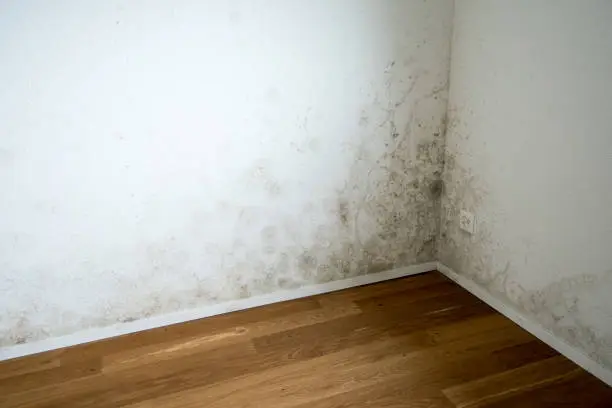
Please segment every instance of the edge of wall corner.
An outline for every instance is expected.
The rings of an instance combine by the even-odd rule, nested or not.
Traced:
[[[581,350],[571,345],[564,340],[560,338],[534,320],[518,310],[516,307],[494,296],[472,280],[460,275],[451,268],[440,262],[437,262],[437,270],[505,316],[536,337],[608,385],[612,387],[612,370],[604,366],[590,357]]]
[[[93,328],[66,335],[49,338],[29,343],[0,347],[0,361],[12,359],[77,345],[171,325],[241,310],[292,300],[385,281],[437,270],[438,263],[433,261],[391,270],[324,283],[311,285],[291,290],[283,290],[272,293],[244,299],[229,301],[214,305],[208,305],[124,323],[120,323],[100,328]]]

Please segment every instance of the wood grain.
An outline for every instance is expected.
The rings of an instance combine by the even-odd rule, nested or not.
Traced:
[[[0,363],[0,407],[273,407],[278,408],[385,407],[551,407],[564,406],[581,407],[612,406],[612,390],[604,384],[438,273],[420,275],[194,321],[7,361]]]

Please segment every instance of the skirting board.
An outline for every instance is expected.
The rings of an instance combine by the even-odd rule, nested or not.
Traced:
[[[535,321],[521,312],[514,306],[494,296],[472,280],[464,277],[458,274],[453,270],[442,263],[438,262],[437,270],[505,316],[539,339],[607,384],[612,386],[612,371],[591,358],[580,350],[572,346],[558,337]]]
[[[308,286],[292,290],[285,290],[249,298],[236,300],[148,318],[131,322],[121,323],[101,328],[89,329],[68,335],[50,338],[30,343],[22,344],[0,348],[0,361],[95,341],[165,326],[189,321],[240,310],[248,309],[269,304],[291,300],[389,280],[436,270],[437,262],[429,262],[411,266],[399,268],[374,274],[360,276],[342,280]]]

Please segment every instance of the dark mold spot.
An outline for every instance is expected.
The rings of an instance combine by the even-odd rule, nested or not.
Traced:
[[[430,183],[429,188],[430,194],[433,199],[437,199],[441,196],[443,189],[443,181],[441,180],[434,180]]]
[[[344,199],[342,199],[342,198],[338,200],[338,206],[337,213],[341,224],[346,227],[349,223],[349,206],[348,202]]]
[[[315,269],[318,265],[318,261],[316,257],[312,254],[308,252],[305,252],[299,256],[298,260],[298,264],[299,268],[304,270],[311,269]]]
[[[437,237],[433,236],[428,239],[422,243],[421,247],[419,249],[418,254],[424,253],[428,253],[434,250],[436,245],[436,238]]]

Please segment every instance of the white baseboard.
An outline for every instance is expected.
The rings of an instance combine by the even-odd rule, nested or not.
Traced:
[[[532,334],[612,387],[612,371],[591,358],[582,351],[570,345],[521,312],[513,305],[494,296],[470,279],[462,276],[440,262],[429,262],[369,275],[360,276],[343,280],[308,286],[299,289],[278,291],[274,293],[207,306],[187,310],[99,328],[85,330],[71,334],[28,343],[0,348],[0,361],[114,337],[231,312],[248,309],[269,304],[312,296],[432,271],[436,269]]]
[[[429,262],[422,264],[399,268],[388,271],[320,284],[312,285],[297,289],[280,291],[269,294],[211,305],[138,320],[131,322],[121,323],[101,328],[89,329],[67,335],[45,339],[39,341],[0,348],[0,361],[90,342],[132,333],[212,316],[256,307],[340,290],[418,274],[435,270],[438,262]]]
[[[520,311],[513,305],[492,295],[486,290],[472,280],[458,274],[453,270],[442,263],[438,262],[437,270],[489,305],[533,335],[607,384],[612,386],[612,371],[591,358],[581,350],[569,344]]]

